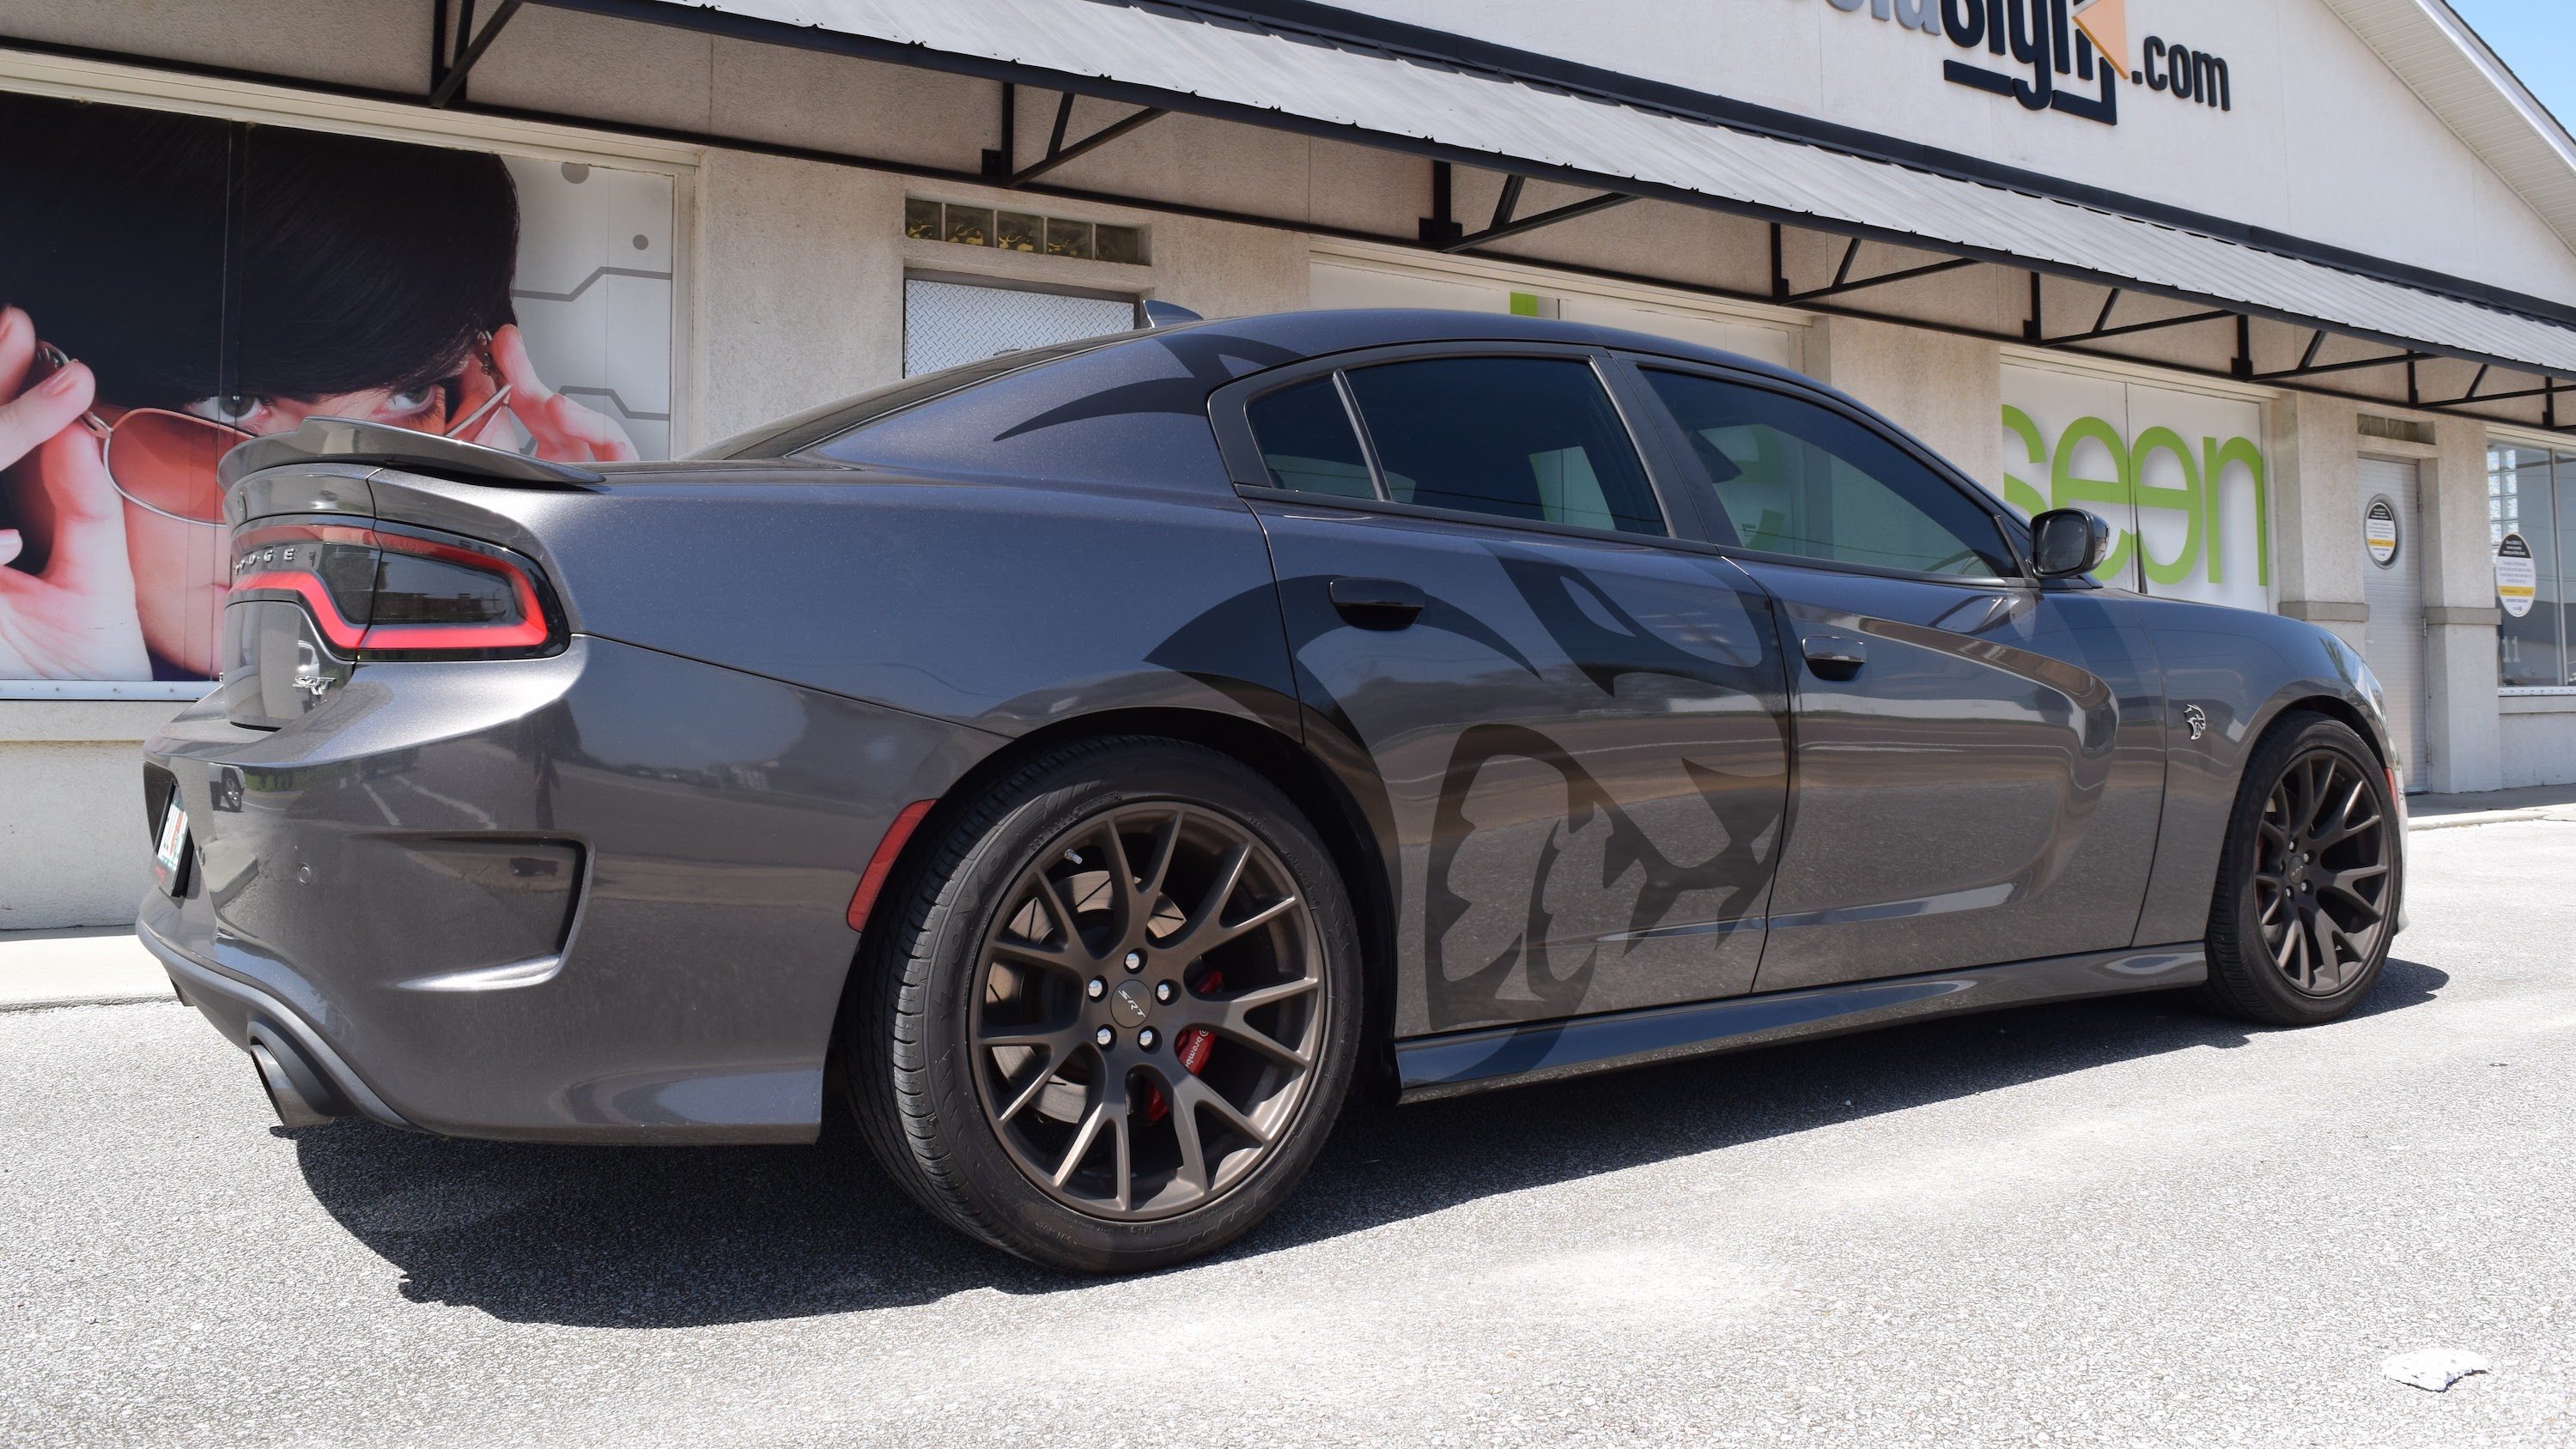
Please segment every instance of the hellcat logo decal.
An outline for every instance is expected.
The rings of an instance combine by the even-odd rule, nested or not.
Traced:
[[[2054,111],[2107,125],[2119,124],[2119,92],[2122,82],[2223,111],[2232,111],[2232,77],[2225,58],[2153,35],[2146,36],[2133,64],[2125,0],[1829,0],[1838,9],[1856,14],[1866,5],[1874,19],[1895,21],[1900,29],[1945,36],[1962,50],[1985,52],[1988,61],[1944,60],[1946,80],[2012,99],[2029,111]]]

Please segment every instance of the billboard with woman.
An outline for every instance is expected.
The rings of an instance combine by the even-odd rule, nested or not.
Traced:
[[[216,675],[229,563],[215,462],[245,437],[292,430],[310,415],[369,419],[571,462],[659,456],[667,449],[672,186],[667,177],[473,151],[26,96],[0,95],[0,131],[23,141],[0,175],[0,681],[195,681]]]

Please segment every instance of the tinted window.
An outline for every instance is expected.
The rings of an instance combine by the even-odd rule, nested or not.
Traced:
[[[1272,486],[1289,490],[1365,498],[1376,497],[1375,485],[1334,379],[1328,375],[1262,396],[1249,406],[1247,414]]]
[[[1394,501],[1530,520],[1661,535],[1666,531],[1641,464],[1612,405],[1589,364],[1573,358],[1449,358],[1385,364],[1346,374]]]
[[[1719,539],[1757,550],[1862,565],[1973,577],[2003,577],[2019,573],[1990,514],[1879,434],[1830,409],[1781,394],[1706,377],[1650,369],[1645,374],[1680,423],[1714,490],[1713,507],[1702,507]]]
[[[782,458],[866,423],[929,400],[1011,372],[1104,345],[1107,339],[1091,338],[1055,346],[1005,354],[930,373],[921,374],[777,420],[724,439],[686,455],[691,460],[759,459]]]
[[[1296,359],[1284,348],[1209,326],[1192,326],[1100,343],[1068,344],[1079,350],[1036,366],[1026,366],[857,427],[811,450],[833,461],[1015,477],[1219,489],[1230,487],[1206,413],[1208,393],[1238,376]]]

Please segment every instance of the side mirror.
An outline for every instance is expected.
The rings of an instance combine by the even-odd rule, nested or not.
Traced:
[[[2031,519],[2033,561],[2037,573],[2044,578],[2065,578],[2091,573],[2108,557],[2111,547],[2111,530],[2106,520],[2078,507],[2044,511]]]

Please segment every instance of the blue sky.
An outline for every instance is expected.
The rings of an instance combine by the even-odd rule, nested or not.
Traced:
[[[2565,124],[2576,130],[2576,17],[2566,0],[2450,0],[2453,7],[2506,62],[2529,89]]]

